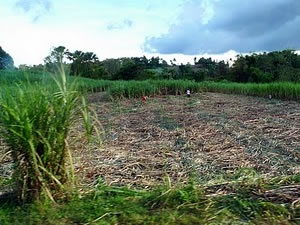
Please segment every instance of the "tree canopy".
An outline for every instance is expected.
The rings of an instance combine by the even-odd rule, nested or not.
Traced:
[[[69,52],[67,48],[63,46],[59,46],[53,48],[50,53],[46,58],[45,56],[44,62],[46,67],[49,72],[56,72],[58,67],[57,66],[61,64],[64,64]]]
[[[267,53],[259,54],[254,53],[254,54],[243,56],[239,55],[233,65],[231,69],[231,73],[233,81],[240,82],[254,82],[259,83],[277,81],[283,81],[300,82],[300,55],[296,54],[294,50],[284,50],[282,51],[276,51]]]
[[[99,79],[105,79],[107,74],[107,72],[100,61],[96,54],[92,52],[85,52],[77,50],[72,53],[68,51],[68,59],[71,61],[70,72],[71,75],[76,75],[90,78]]]
[[[14,68],[14,62],[12,57],[2,49],[1,45],[0,47],[0,69],[10,69]]]

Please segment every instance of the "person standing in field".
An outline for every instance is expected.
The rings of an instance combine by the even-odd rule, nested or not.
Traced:
[[[191,91],[189,89],[186,91],[187,97],[189,97],[191,96]]]

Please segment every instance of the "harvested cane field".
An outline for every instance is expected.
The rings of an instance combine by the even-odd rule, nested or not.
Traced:
[[[300,107],[298,102],[215,93],[198,93],[189,98],[183,95],[161,95],[153,96],[142,102],[140,98],[122,99],[114,101],[105,93],[93,93],[88,96],[90,117],[96,127],[88,138],[85,133],[90,123],[79,122],[76,117],[66,143],[72,154],[76,183],[76,193],[69,192],[70,199],[53,204],[40,202],[31,204],[18,205],[14,190],[15,182],[11,177],[14,167],[6,145],[0,137],[0,224],[163,224],[298,224],[300,216],[299,206],[300,196],[299,176],[300,168]]]
[[[90,104],[98,116],[99,120],[98,130],[102,133],[102,145],[88,144],[84,141],[73,143],[76,147],[75,157],[76,171],[87,182],[91,184],[99,179],[110,185],[127,185],[133,187],[142,187],[151,188],[167,181],[173,184],[180,183],[187,183],[191,178],[198,183],[206,183],[223,175],[232,173],[243,168],[252,168],[260,174],[267,177],[282,175],[292,175],[300,172],[300,106],[298,102],[292,101],[283,101],[263,98],[213,93],[198,93],[189,98],[185,96],[157,96],[148,98],[145,103],[138,99],[125,99],[114,102],[109,101],[103,93],[94,93],[88,97]]]

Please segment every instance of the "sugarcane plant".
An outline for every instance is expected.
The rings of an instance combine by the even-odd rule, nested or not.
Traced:
[[[0,134],[11,152],[12,157],[14,164],[14,173],[13,177],[16,185],[16,190],[21,200],[27,200],[40,199],[45,197],[54,201],[63,196],[73,187],[74,177],[71,152],[68,146],[68,137],[70,129],[74,123],[79,117],[83,118],[84,123],[92,123],[88,115],[81,115],[88,111],[80,109],[82,104],[80,94],[77,90],[76,80],[69,82],[63,68],[59,67],[59,75],[53,75],[53,80],[52,85],[47,85],[35,84],[28,82],[21,82],[13,88],[5,88],[1,90],[0,99]],[[91,134],[92,125],[86,125],[88,135]]]

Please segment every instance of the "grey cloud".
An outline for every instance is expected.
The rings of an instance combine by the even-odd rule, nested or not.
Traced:
[[[16,2],[15,7],[20,9],[31,16],[33,22],[35,22],[39,20],[42,16],[50,12],[51,8],[52,8],[52,4],[51,0],[20,0]]]
[[[107,25],[107,30],[123,30],[121,29],[129,28],[133,26],[133,21],[128,19],[123,20],[121,23],[119,23],[112,24]]]
[[[178,23],[170,27],[168,33],[158,37],[153,37],[146,39],[144,46],[145,52],[157,52],[165,54],[177,53],[188,54],[215,53],[223,53],[230,50],[234,50],[239,52],[264,51],[280,50],[286,48],[300,49],[300,28],[300,0],[245,0],[241,1],[233,0],[189,0],[184,7]]]

